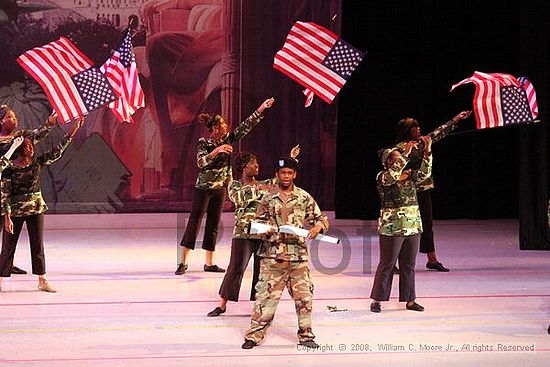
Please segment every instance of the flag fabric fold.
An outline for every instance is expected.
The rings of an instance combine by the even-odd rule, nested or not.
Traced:
[[[89,112],[115,100],[116,96],[106,77],[98,69],[93,67],[93,62],[68,39],[63,36],[58,39],[43,46],[34,48],[25,52],[16,59],[19,65],[31,75],[41,86],[45,92],[60,121],[66,122],[85,115]]]
[[[476,71],[472,76],[461,81],[455,84],[451,87],[451,93],[456,87],[470,83],[474,83],[476,89],[473,99],[473,108],[478,129],[489,128],[511,125],[522,124],[533,122],[538,115],[538,109],[535,90],[531,83],[524,76],[517,79],[512,75],[500,73],[485,73]]]
[[[132,115],[140,108],[145,106],[145,101],[144,94],[139,81],[138,71],[131,42],[131,30],[128,28],[125,32],[122,40],[117,48],[106,62],[99,68],[103,72],[115,91],[117,98],[112,102],[108,106],[119,121],[124,122],[133,122]]]
[[[312,22],[305,22],[297,21],[292,27],[282,48],[275,54],[273,67],[306,88],[303,92],[306,96],[306,107],[313,101],[313,94],[330,104],[364,57],[364,52],[353,47],[329,30]]]

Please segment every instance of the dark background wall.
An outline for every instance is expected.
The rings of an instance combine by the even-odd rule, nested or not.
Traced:
[[[549,80],[542,64],[549,66],[546,50],[550,45],[539,42],[548,33],[548,6],[539,2],[517,1],[506,2],[488,1],[391,1],[343,2],[342,37],[355,46],[367,51],[367,57],[340,94],[337,148],[336,215],[341,218],[377,218],[379,202],[375,187],[375,175],[381,168],[376,153],[378,148],[392,146],[395,126],[399,119],[410,116],[418,119],[424,132],[429,132],[461,111],[472,109],[473,85],[462,86],[452,93],[448,92],[451,85],[468,77],[475,71],[508,73],[516,76],[527,75],[537,89],[542,121],[546,112],[546,85]],[[512,218],[518,216],[518,184],[520,136],[528,129],[540,131],[541,126],[510,127],[475,131],[474,116],[460,124],[457,134],[447,137],[434,146],[434,175],[436,188],[433,193],[435,219],[468,218]],[[535,70],[529,67],[534,63],[542,66]],[[547,159],[534,154],[530,159]]]

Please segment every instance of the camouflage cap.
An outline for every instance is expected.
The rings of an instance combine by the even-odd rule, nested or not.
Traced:
[[[393,151],[399,149],[393,148],[387,148],[389,149],[384,149],[380,155],[381,161],[384,166],[386,166],[386,162]]]

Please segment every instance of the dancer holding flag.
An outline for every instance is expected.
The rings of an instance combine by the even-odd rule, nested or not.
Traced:
[[[57,292],[46,279],[46,269],[43,240],[44,218],[44,213],[48,208],[42,196],[40,180],[42,167],[53,163],[59,159],[84,121],[81,117],[60,142],[57,147],[39,157],[35,157],[34,145],[32,139],[26,138],[15,152],[13,161],[9,161],[4,156],[0,161],[2,165],[7,167],[2,173],[1,198],[1,205],[5,228],[2,240],[2,249],[0,253],[0,290],[2,277],[9,277],[16,247],[23,224],[26,223],[31,248],[32,272],[39,277],[38,290],[46,292]]]
[[[399,302],[406,302],[406,309],[416,311],[424,311],[423,307],[415,302],[416,297],[415,288],[415,270],[416,256],[418,251],[422,226],[416,193],[416,188],[431,175],[432,159],[430,137],[421,137],[423,158],[421,165],[418,170],[405,169],[412,151],[418,143],[414,141],[407,142],[402,153],[396,148],[385,149],[381,155],[381,162],[385,168],[376,175],[377,188],[381,201],[381,208],[378,223],[380,258],[377,268],[371,293],[372,302],[370,308],[371,312],[381,313],[381,301],[388,301],[391,293],[393,276],[393,269],[398,259],[400,268],[399,279]]]
[[[268,98],[251,115],[232,131],[229,131],[229,126],[223,117],[218,114],[201,114],[198,119],[203,123],[209,132],[209,136],[200,138],[197,145],[197,165],[199,169],[199,173],[193,193],[190,217],[180,245],[184,247],[181,259],[175,274],[180,275],[185,273],[188,268],[187,261],[190,251],[194,249],[199,226],[205,209],[207,214],[202,247],[207,253],[203,270],[207,272],[225,272],[224,269],[213,263],[213,256],[216,244],[219,223],[228,184],[232,177],[232,172],[230,162],[230,157],[233,150],[232,144],[238,141],[248,134],[264,117],[263,112],[274,104],[274,98]]]
[[[48,118],[45,124],[38,128],[34,129],[26,129],[16,130],[19,124],[16,112],[13,109],[6,105],[0,105],[0,156],[5,155],[15,138],[19,137],[31,139],[35,144],[41,141],[50,133],[52,128],[57,122],[57,115],[54,111]],[[16,266],[12,266],[11,271],[12,274],[26,274],[28,272]],[[0,216],[0,234],[4,226],[3,216]],[[6,156],[8,159],[12,156]]]
[[[442,272],[450,271],[438,260],[435,249],[433,227],[433,221],[431,191],[434,187],[434,182],[431,174],[427,179],[420,183],[417,187],[417,195],[419,208],[421,215],[423,229],[420,241],[420,252],[427,254],[427,259],[426,268]],[[420,142],[421,134],[421,130],[418,121],[409,117],[400,120],[397,125],[396,130],[396,148],[403,152],[409,141]],[[469,117],[472,111],[462,111],[450,120],[427,135],[431,138],[432,143],[438,142],[445,137],[458,126],[458,122]],[[421,149],[413,149],[409,157],[409,162],[406,168],[418,169],[421,165],[423,153]]]

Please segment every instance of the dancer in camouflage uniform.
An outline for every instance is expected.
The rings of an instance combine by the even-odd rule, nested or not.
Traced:
[[[424,182],[420,183],[417,189],[417,198],[423,226],[423,230],[420,240],[420,252],[427,254],[427,259],[426,268],[444,272],[450,271],[438,260],[436,255],[432,225],[433,219],[432,208],[431,191],[434,187],[433,177],[431,175]],[[408,141],[419,141],[420,135],[420,128],[417,120],[410,118],[404,118],[398,122],[396,130],[396,146],[401,152]],[[458,122],[469,117],[472,111],[463,111],[444,124],[440,126],[428,135],[434,143],[439,141],[445,137],[458,126]],[[422,149],[413,149],[409,157],[409,163],[406,168],[418,169],[421,163],[423,154]]]
[[[290,234],[269,232],[266,236],[266,240],[262,244],[259,254],[261,258],[260,271],[260,278],[256,288],[257,292],[250,327],[246,334],[242,349],[250,349],[257,345],[264,337],[274,317],[275,312],[283,291],[286,287],[294,301],[298,320],[298,333],[299,344],[313,348],[318,347],[314,340],[311,322],[313,286],[308,265],[308,253],[305,238]],[[287,224],[302,228],[307,221],[312,227],[307,238],[314,238],[320,233],[326,232],[328,228],[328,219],[320,210],[316,202],[306,191],[295,186],[293,182],[296,176],[297,162],[291,158],[282,158],[277,161],[276,172],[278,186],[263,198],[258,206],[256,217],[258,221],[275,227]]]
[[[28,138],[32,140],[35,144],[41,141],[48,136],[52,128],[57,122],[57,116],[55,112],[49,116],[45,124],[35,129],[22,129],[16,130],[19,124],[17,116],[13,109],[6,105],[0,105],[0,156],[4,155],[10,147],[13,140],[18,137]],[[11,274],[26,274],[28,272],[14,265],[11,270]],[[3,224],[3,218],[0,216],[0,233],[2,232]]]
[[[210,133],[208,138],[199,138],[197,148],[197,162],[199,173],[193,193],[191,213],[180,246],[184,247],[181,260],[175,273],[177,275],[184,274],[188,268],[187,260],[190,251],[194,249],[197,235],[204,211],[207,212],[202,248],[206,251],[206,259],[203,270],[209,272],[224,272],[226,271],[213,263],[213,256],[216,244],[219,223],[228,184],[232,178],[232,172],[230,162],[230,157],[233,150],[232,144],[238,141],[248,134],[263,118],[263,111],[273,105],[275,99],[271,98],[264,101],[251,116],[230,132],[226,121],[219,115],[200,114],[199,120],[203,122]]]
[[[2,173],[1,198],[2,215],[4,216],[4,228],[0,258],[0,277],[9,277],[18,240],[23,224],[26,223],[31,250],[32,272],[39,277],[38,289],[47,292],[57,292],[47,281],[43,240],[44,213],[48,208],[42,196],[40,181],[42,167],[53,163],[59,159],[82,124],[83,118],[73,125],[70,131],[61,141],[58,146],[50,151],[35,158],[33,142],[27,137],[15,152],[13,161],[8,161],[5,157],[1,157],[2,165],[7,167]]]
[[[370,307],[372,312],[381,312],[380,302],[389,300],[392,286],[393,270],[397,260],[399,260],[400,271],[399,276],[399,302],[407,302],[406,309],[423,312],[424,308],[415,302],[415,262],[422,230],[422,223],[416,195],[417,186],[430,176],[432,159],[431,150],[431,138],[422,136],[423,150],[423,156],[421,165],[418,170],[405,169],[412,150],[417,143],[409,142],[404,146],[402,155],[397,149],[387,149],[382,152],[381,159],[385,169],[376,176],[377,186],[381,201],[381,208],[378,223],[380,254],[380,259],[376,272],[371,294],[373,301]]]

